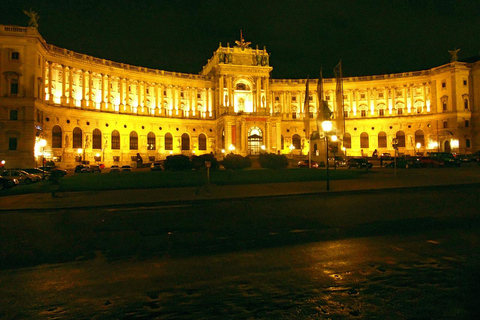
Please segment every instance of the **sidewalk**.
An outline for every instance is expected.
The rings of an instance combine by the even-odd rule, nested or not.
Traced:
[[[326,181],[278,183],[247,185],[228,185],[224,186],[212,185],[198,189],[194,187],[178,188],[144,189],[136,189],[101,191],[75,192],[58,192],[56,198],[52,198],[50,193],[42,193],[7,196],[0,197],[0,211],[21,210],[39,210],[77,208],[87,208],[107,206],[127,206],[144,205],[148,206],[157,205],[178,204],[195,201],[205,201],[219,199],[234,199],[305,194],[332,194],[362,192],[372,192],[381,189],[416,188],[435,186],[443,186],[463,184],[480,184],[480,166],[467,166],[459,168],[453,168],[397,170],[397,174],[395,178],[393,169],[380,169],[362,174],[361,178],[353,180],[340,180],[330,181],[330,191],[326,191]]]

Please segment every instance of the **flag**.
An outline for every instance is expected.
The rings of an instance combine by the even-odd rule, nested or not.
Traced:
[[[304,106],[304,121],[305,131],[305,135],[307,139],[310,139],[310,127],[309,108],[309,77],[307,76],[306,84],[306,88]]]
[[[345,119],[344,115],[343,94],[343,85],[342,62],[341,60],[333,70],[336,80],[336,100],[335,113],[334,111],[335,117],[335,121],[334,126],[336,130],[336,133],[339,138],[343,138],[345,131]]]
[[[318,81],[317,88],[317,92],[319,101],[316,121],[317,125],[317,129],[319,133],[323,131],[322,126],[322,122],[326,121],[331,120],[331,117],[332,113],[328,105],[327,101],[324,100],[323,93],[323,78],[322,69],[320,72],[320,77]]]

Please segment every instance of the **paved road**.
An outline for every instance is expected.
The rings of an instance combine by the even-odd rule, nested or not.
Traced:
[[[480,249],[479,186],[457,186],[451,187],[379,191],[375,193],[302,195],[243,201],[230,199],[206,202],[199,206],[190,203],[139,208],[70,209],[51,212],[12,212],[0,215],[0,238],[3,269],[0,273],[0,319],[26,318],[167,319],[223,319],[227,318],[292,319],[330,318],[335,319],[475,319],[479,315]]]

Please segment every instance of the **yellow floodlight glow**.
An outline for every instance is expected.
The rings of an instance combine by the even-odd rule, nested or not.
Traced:
[[[77,148],[77,153],[80,154],[83,152],[83,149],[79,148],[78,150]]]
[[[326,132],[332,131],[331,130],[333,125],[331,121],[323,121],[322,124],[322,129]]]
[[[332,141],[334,142],[338,140],[338,137],[336,135],[332,135],[331,138]]]

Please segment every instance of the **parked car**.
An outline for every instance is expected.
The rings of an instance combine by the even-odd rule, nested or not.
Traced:
[[[455,166],[459,167],[461,164],[461,160],[456,158],[452,153],[444,152],[429,152],[427,155],[430,157],[442,160],[444,162],[444,166]]]
[[[444,162],[441,160],[436,158],[428,157],[420,157],[419,156],[418,161],[421,167],[442,167],[444,166]]]
[[[119,172],[120,170],[119,166],[117,165],[112,165],[110,169],[110,172]]]
[[[151,171],[162,171],[163,169],[162,163],[160,162],[153,162],[150,167]]]
[[[389,160],[393,159],[393,158],[390,153],[386,152],[384,154],[383,152],[380,156],[380,158],[382,158],[384,160]]]
[[[300,167],[309,168],[309,160],[302,160],[298,162],[298,166]],[[314,162],[316,161],[311,160],[311,168],[317,168],[319,167],[318,163]]]
[[[33,182],[37,182],[41,180],[41,177],[35,174],[30,174],[24,171],[20,170],[8,169],[9,170],[4,170],[1,174],[1,176],[7,179],[16,179],[22,184],[30,184]]]
[[[93,172],[97,172],[101,173],[101,169],[99,165],[91,165],[90,168],[90,172],[95,173]]]
[[[395,166],[398,168],[404,168],[406,169],[416,167],[420,167],[420,163],[418,162],[416,158],[408,157],[400,157],[402,158],[397,158],[390,162],[385,164],[385,167],[390,168],[394,168]]]
[[[339,156],[334,156],[336,157],[332,157],[328,158],[328,162],[329,166],[334,167],[345,167],[347,162],[346,161],[343,157]]]
[[[37,168],[29,168],[25,169],[20,169],[28,173],[33,174],[39,175],[42,179],[47,180],[51,179],[50,178],[51,173],[45,170],[44,170]]]
[[[14,188],[12,187],[18,186],[19,182],[18,180],[14,178],[12,179],[5,178],[1,176],[0,177],[0,190],[10,188]]]
[[[91,170],[90,166],[86,165],[77,165],[74,170],[74,173],[86,173],[91,172]]]
[[[373,164],[364,158],[349,158],[347,162],[347,168],[349,169],[353,167],[360,169],[363,168],[367,168],[369,169],[373,167]]]
[[[38,169],[44,170],[51,173],[51,175],[54,171],[58,173],[59,175],[64,176],[67,174],[67,171],[62,169],[56,168],[58,167],[54,167],[48,166],[50,167],[38,167]]]
[[[124,172],[131,172],[132,170],[131,171],[132,167],[129,165],[124,165],[121,167],[121,171]]]

